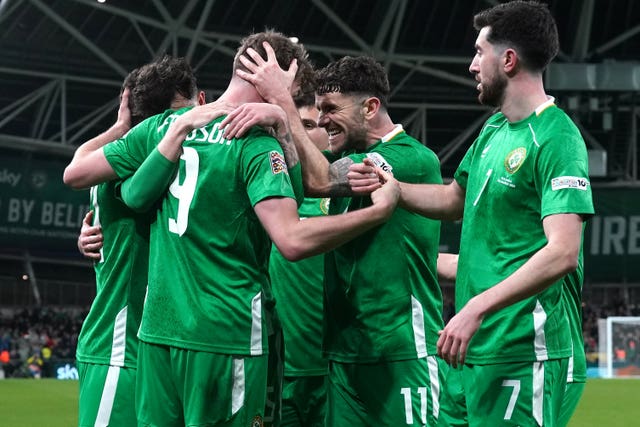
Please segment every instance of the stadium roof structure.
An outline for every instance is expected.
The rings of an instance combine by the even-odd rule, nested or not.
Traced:
[[[474,13],[500,2],[493,0],[178,0],[105,0],[0,0],[0,148],[70,157],[76,146],[106,129],[114,120],[122,78],[132,69],[164,53],[188,57],[197,72],[199,83],[211,99],[225,87],[231,72],[232,58],[241,38],[252,32],[272,28],[302,40],[316,65],[321,66],[344,55],[373,55],[387,68],[392,89],[391,116],[440,155],[444,176],[450,176],[490,111],[477,104],[475,83],[468,71],[476,35],[471,23]],[[550,8],[558,22],[562,49],[547,76],[547,88],[577,121],[590,149],[606,156],[606,180],[637,181],[637,146],[640,79],[640,2],[633,0],[548,0]]]

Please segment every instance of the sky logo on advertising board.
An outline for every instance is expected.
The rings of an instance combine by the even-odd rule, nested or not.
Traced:
[[[8,184],[15,188],[19,182],[23,174],[19,173],[15,173],[6,168],[5,168],[0,171],[0,184]]]
[[[57,379],[62,380],[78,380],[79,376],[76,368],[68,363],[63,366],[60,366],[57,370]]]
[[[589,185],[588,179],[581,177],[565,176],[554,178],[551,181],[551,186],[553,191],[564,189],[576,189],[586,191]]]

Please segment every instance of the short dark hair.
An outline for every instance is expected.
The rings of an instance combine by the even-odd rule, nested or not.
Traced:
[[[133,124],[154,115],[159,114],[170,108],[177,93],[186,99],[194,99],[197,93],[196,77],[190,65],[185,58],[181,58],[165,55],[150,63],[143,65],[129,74],[135,73],[130,82],[129,75],[125,82],[125,86],[130,83],[130,106]]]
[[[483,11],[474,16],[474,27],[478,31],[485,27],[491,27],[486,39],[492,44],[506,45],[514,48],[522,60],[524,67],[529,70],[539,72],[543,71],[546,67],[557,54],[559,49],[559,44],[557,28],[555,21],[549,10],[547,5],[534,1],[523,1],[519,0],[498,5]]]
[[[296,108],[308,107],[312,107],[315,106],[315,96],[313,92],[307,92],[294,96],[294,98],[293,98]]]
[[[122,90],[127,89],[132,90],[135,85],[140,70],[141,69],[137,68],[133,70],[126,76],[122,86]]]
[[[239,57],[245,54],[248,48],[253,48],[263,59],[267,57],[263,42],[268,42],[274,50],[278,63],[283,70],[287,70],[293,59],[297,60],[298,69],[296,75],[296,79],[299,83],[303,91],[306,91],[310,80],[313,80],[313,67],[308,57],[308,53],[302,44],[297,42],[281,33],[268,29],[262,32],[252,34],[242,39],[233,63],[233,71],[239,70],[248,71],[239,59]]]
[[[131,113],[131,125],[133,126],[137,124],[142,121],[146,117],[140,117],[133,114],[134,109],[134,105],[132,93],[135,86],[136,82],[139,72],[139,67],[133,70],[126,76],[121,88],[121,96],[124,89],[129,89],[130,93],[128,102],[128,106]]]
[[[316,73],[316,80],[317,86],[316,93],[320,95],[328,93],[337,92],[349,95],[356,95],[373,96],[380,99],[382,106],[386,109],[388,104],[388,100],[390,89],[387,75],[382,65],[373,58],[368,56],[362,56],[356,57],[346,56],[331,63]]]

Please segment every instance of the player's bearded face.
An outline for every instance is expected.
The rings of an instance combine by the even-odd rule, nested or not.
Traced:
[[[349,128],[345,129],[346,139],[346,149],[353,149],[362,148],[366,147],[367,137],[367,130],[365,124],[364,115],[361,110],[356,110],[358,111],[354,111],[352,119]]]
[[[484,27],[480,31],[475,44],[476,49],[476,53],[470,65],[469,71],[473,74],[477,82],[478,98],[481,104],[497,107],[501,106],[505,96],[508,81],[501,68],[501,64],[503,64],[505,47],[491,44],[487,39],[490,29],[489,27]]]
[[[364,103],[359,97],[355,97],[344,95],[338,92],[334,92],[317,96],[316,101],[320,114],[318,121],[319,126],[325,128],[329,136],[329,142],[332,152],[339,153],[349,149],[366,147],[367,135],[367,130],[363,111]]]
[[[499,107],[503,101],[507,84],[507,78],[496,71],[492,76],[483,77],[479,86],[479,92],[478,99],[481,104],[495,107]]]

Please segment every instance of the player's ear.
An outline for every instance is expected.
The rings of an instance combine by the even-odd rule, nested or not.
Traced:
[[[503,64],[503,68],[506,74],[511,75],[519,68],[520,63],[520,59],[517,53],[514,49],[506,49],[502,56]]]
[[[204,91],[199,91],[197,100],[198,104],[198,105],[202,105],[206,104],[206,96]]]
[[[368,97],[363,103],[363,108],[364,114],[366,118],[370,118],[374,116],[378,111],[380,108],[381,104],[380,100],[376,97]]]

